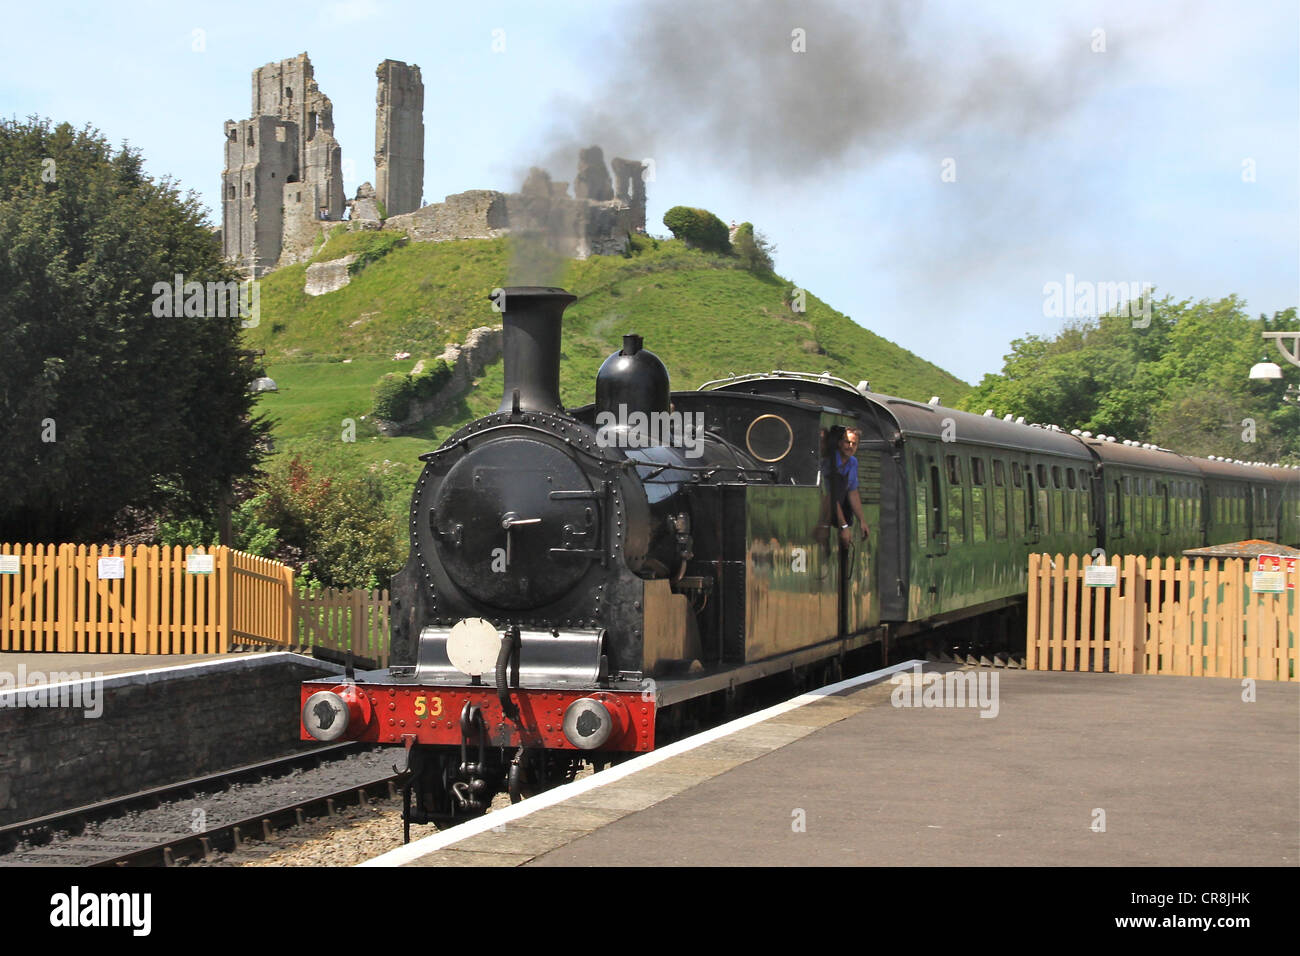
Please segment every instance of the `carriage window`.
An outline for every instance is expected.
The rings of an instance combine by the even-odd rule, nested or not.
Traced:
[[[987,511],[984,492],[985,476],[984,463],[982,458],[971,458],[972,476],[971,501],[972,529],[972,538],[975,543],[981,543],[985,541],[987,536]]]
[[[1012,462],[1012,477],[1014,486],[1017,488],[1023,487],[1023,480],[1021,466],[1018,462]]]
[[[1068,469],[1066,474],[1067,482],[1067,487],[1070,489],[1076,489],[1076,476],[1073,469]]]
[[[1005,486],[1005,473],[1003,462],[996,459],[993,463],[994,490],[992,494],[994,525],[994,532],[997,537],[1003,539],[1007,538],[1007,502],[1008,490]]]
[[[942,500],[940,484],[940,472],[938,466],[931,464],[930,469],[930,532],[932,536],[942,533]]]
[[[927,488],[923,480],[919,480],[916,485],[916,512],[917,540],[920,548],[925,549],[929,542],[927,525],[928,513]],[[920,458],[917,463],[920,464]]]
[[[1052,466],[1051,472],[1052,476],[1052,487],[1055,489],[1059,489],[1062,487],[1060,466]]]
[[[1081,491],[1080,498],[1082,522],[1081,530],[1087,532],[1092,526],[1090,481],[1086,471],[1080,471],[1080,487]]]
[[[964,495],[961,483],[962,479],[961,460],[956,456],[951,455],[947,457],[948,481],[948,527],[950,544],[961,544],[964,540],[964,517],[963,513]]]
[[[1040,488],[1046,487],[1047,483],[1047,471],[1046,466],[1040,464],[1036,467],[1037,481]]]

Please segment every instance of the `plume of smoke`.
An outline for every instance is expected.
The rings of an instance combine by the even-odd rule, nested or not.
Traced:
[[[628,10],[611,45],[625,69],[594,82],[587,102],[557,102],[541,140],[538,163],[569,178],[580,147],[599,142],[609,155],[671,157],[675,163],[713,170],[760,185],[817,186],[850,170],[865,173],[899,157],[924,156],[937,183],[940,158],[956,152],[979,153],[978,167],[962,166],[965,188],[944,194],[945,237],[955,270],[976,267],[991,231],[1005,221],[1044,221],[1050,201],[1018,187],[1029,145],[1044,138],[1088,97],[1101,73],[1086,30],[1062,26],[1059,49],[1019,49],[1009,40],[946,27],[915,4],[898,1],[700,4],[697,0],[663,0]],[[889,256],[915,261],[914,253],[933,248],[934,236],[900,235]]]
[[[700,3],[695,0],[662,0],[630,11],[636,22],[620,22],[622,72],[592,86],[596,101],[557,109],[542,163],[572,162],[578,147],[599,141],[612,155],[651,155],[660,150],[707,160],[711,165],[758,180],[797,180],[821,176],[847,163],[868,164],[890,154],[993,129],[1017,139],[1068,114],[1086,88],[1087,33],[1062,37],[1063,51],[1052,55],[1000,46],[996,39],[955,36],[918,19],[919,7],[896,0],[854,4],[815,0],[797,3]]]

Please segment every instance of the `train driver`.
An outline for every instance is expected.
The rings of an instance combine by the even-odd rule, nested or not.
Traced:
[[[860,435],[857,429],[834,429],[838,434],[837,446],[833,454],[833,471],[830,475],[832,493],[835,503],[833,516],[839,529],[841,543],[847,546],[852,540],[852,519],[856,519],[861,528],[861,536],[864,541],[869,537],[869,528],[864,516],[858,489],[858,463],[856,457]]]

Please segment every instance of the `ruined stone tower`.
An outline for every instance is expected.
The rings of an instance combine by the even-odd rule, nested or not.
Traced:
[[[423,110],[424,90],[419,66],[386,59],[377,68],[378,87],[377,92],[375,160],[376,176],[376,198],[389,217],[415,211],[422,206],[424,137]]]
[[[269,64],[252,71],[252,117],[246,121],[226,121],[225,167],[222,178],[223,216],[223,252],[255,276],[275,268],[285,244],[298,244],[315,234],[319,219],[340,220],[344,207],[341,149],[333,134],[332,103],[317,86],[309,58],[306,54]]]

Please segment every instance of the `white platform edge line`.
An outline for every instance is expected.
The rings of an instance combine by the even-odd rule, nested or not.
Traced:
[[[198,661],[176,665],[123,672],[83,672],[91,675],[78,680],[47,684],[26,685],[0,690],[0,698],[23,693],[68,687],[95,681],[106,682],[113,680],[120,680],[147,674],[154,674],[205,668],[242,660],[264,660],[283,656],[302,657],[307,656],[288,651],[262,652],[253,655],[241,655],[226,657],[208,661]],[[30,671],[43,673],[62,672],[61,667],[46,671],[30,667]]]
[[[359,867],[377,867],[400,866],[479,834],[496,829],[530,814],[563,802],[570,798],[618,781],[661,762],[841,691],[875,682],[924,661],[910,660],[810,691],[792,699],[665,746],[585,778],[544,792],[521,802],[410,843],[355,865]]]

